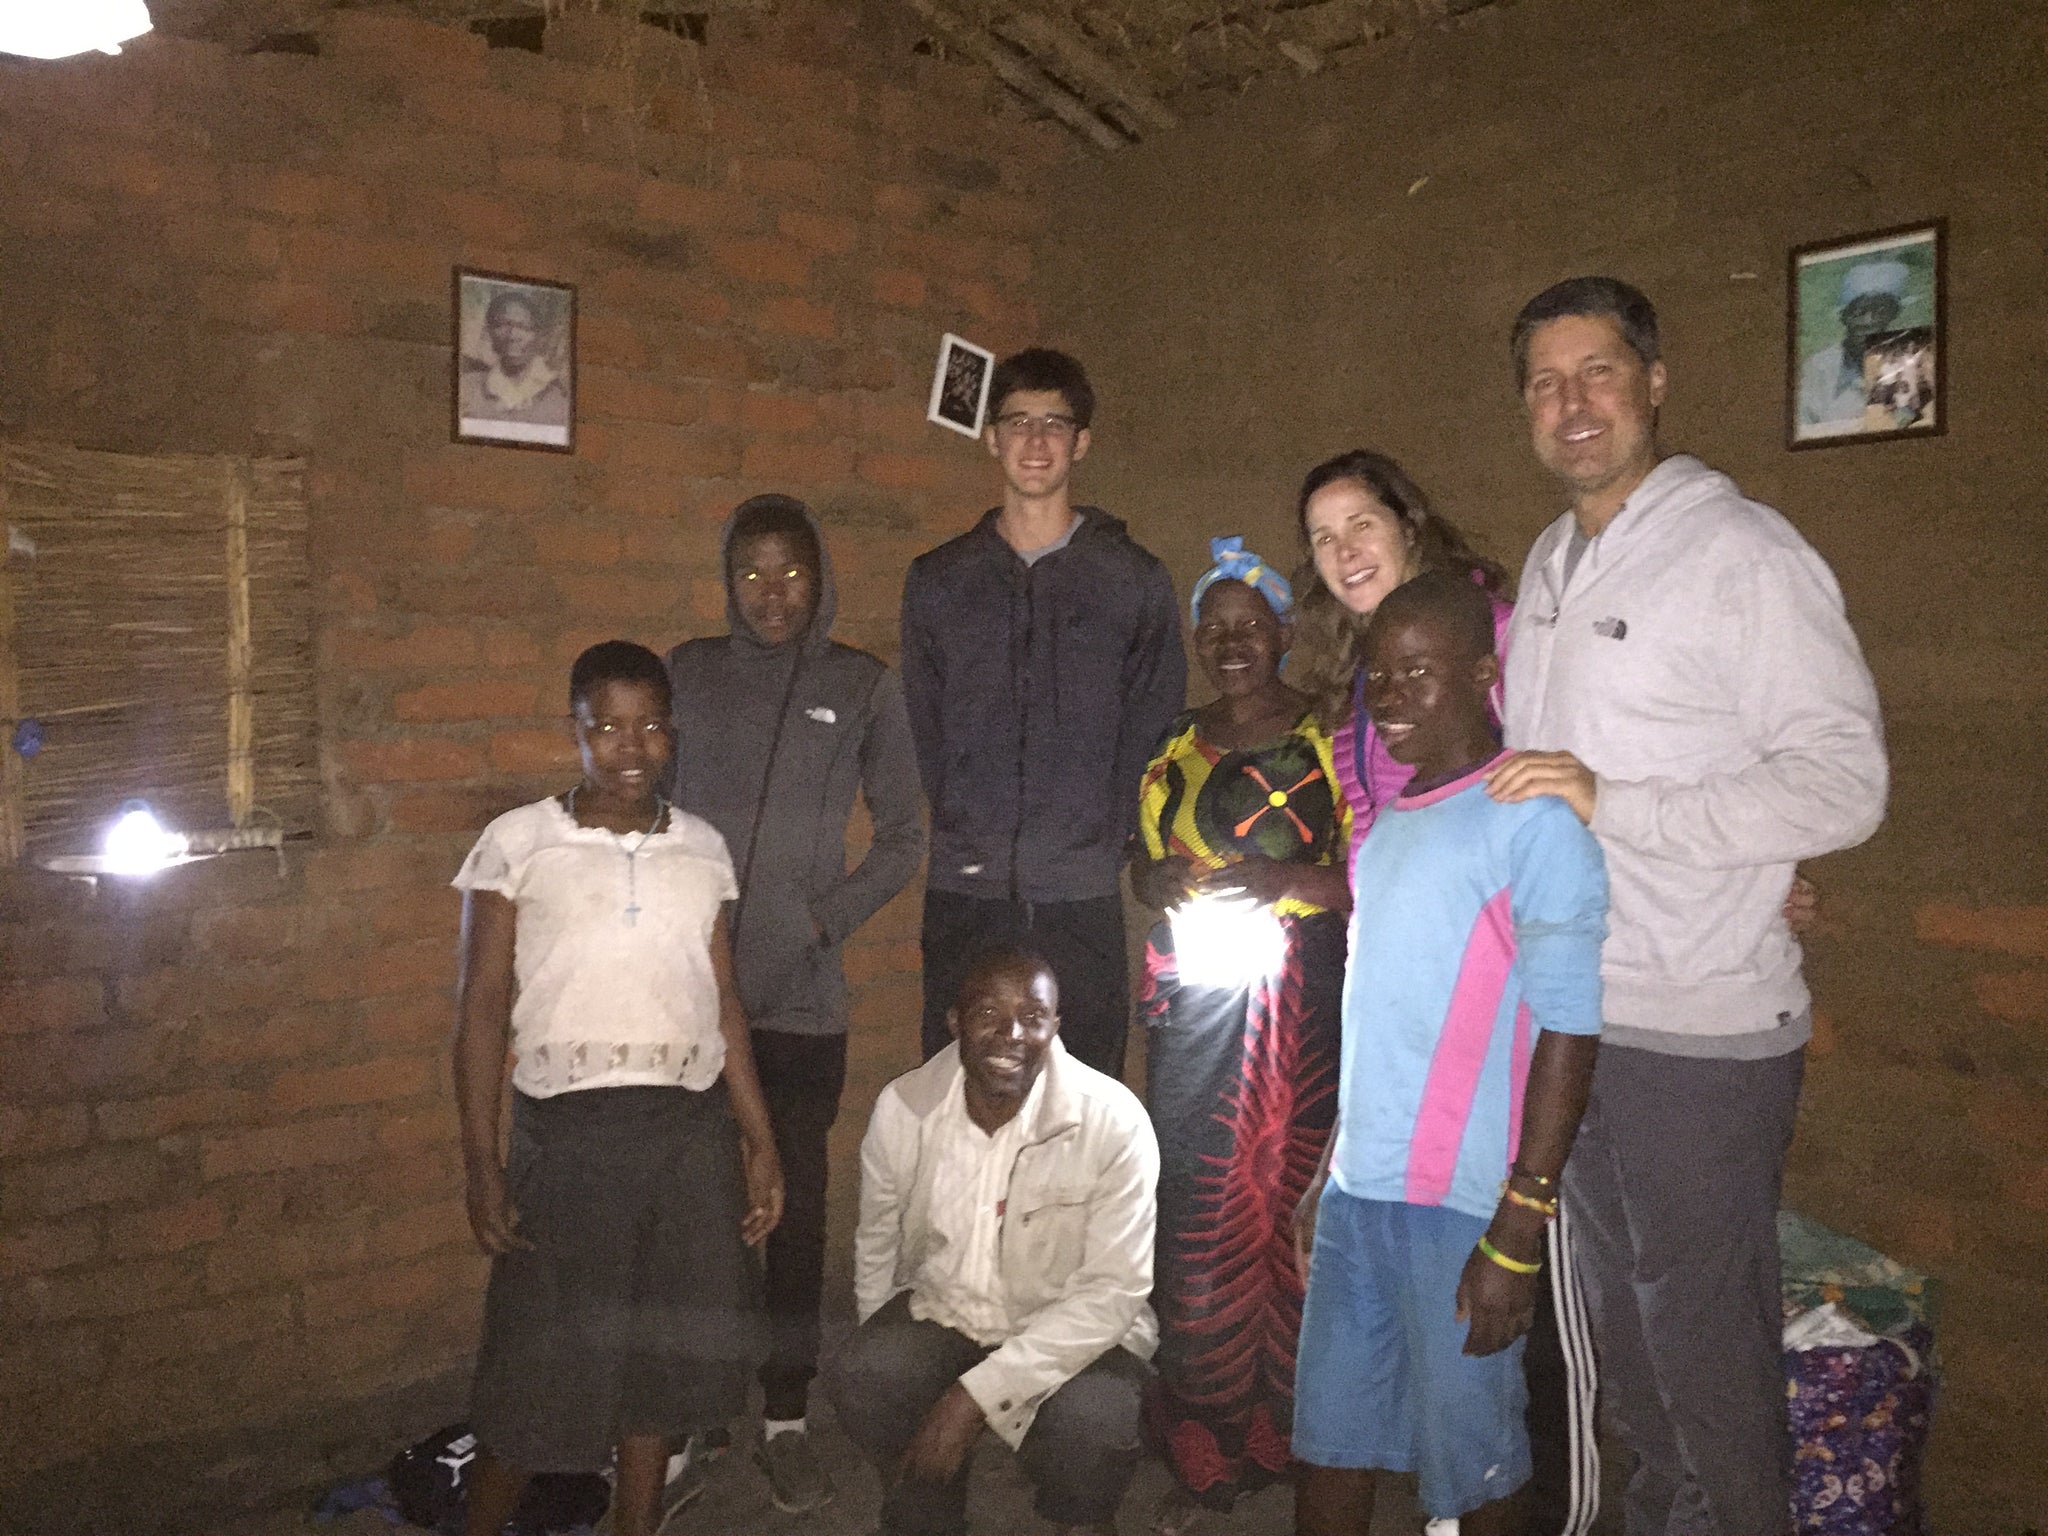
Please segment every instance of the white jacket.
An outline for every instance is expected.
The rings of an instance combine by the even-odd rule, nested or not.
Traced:
[[[1828,566],[1781,514],[1743,497],[1729,478],[1682,454],[1659,463],[1585,552],[1567,588],[1562,573],[1573,520],[1569,512],[1539,536],[1526,562],[1510,631],[1505,690],[1508,746],[1574,752],[1598,777],[1594,830],[1606,854],[1611,890],[1609,935],[1603,951],[1604,1013],[1614,1042],[1705,1055],[1769,1054],[1740,1048],[1730,1038],[1797,1024],[1809,1007],[1799,948],[1781,914],[1796,861],[1861,843],[1881,824],[1889,779],[1875,689]]]
[[[1010,1337],[960,1378],[996,1433],[1013,1447],[1021,1443],[1044,1399],[1115,1346],[1148,1360],[1157,1347],[1157,1326],[1147,1301],[1152,1288],[1159,1151],[1148,1116],[1128,1087],[1072,1058],[1055,1037],[1045,1062],[1043,1088],[1011,1175],[1000,1234],[1001,1274],[1011,1322]],[[925,1065],[892,1081],[880,1094],[863,1142],[859,1225],[855,1241],[854,1282],[858,1317],[863,1322],[913,1282],[929,1243],[932,1159],[927,1154],[927,1126],[961,1075],[957,1045],[950,1045]]]

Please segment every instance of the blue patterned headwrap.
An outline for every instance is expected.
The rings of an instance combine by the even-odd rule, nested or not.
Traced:
[[[1210,551],[1214,565],[1195,582],[1190,601],[1191,623],[1199,625],[1199,606],[1207,590],[1219,580],[1238,580],[1264,595],[1277,617],[1286,618],[1292,609],[1292,592],[1289,582],[1253,552],[1245,549],[1242,536],[1233,536],[1211,538]]]

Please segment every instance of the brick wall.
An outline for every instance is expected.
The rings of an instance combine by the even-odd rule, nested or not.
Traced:
[[[649,28],[612,33],[581,17],[551,29],[546,57],[421,23],[344,11],[322,37],[322,55],[248,55],[157,37],[116,58],[0,68],[0,430],[119,450],[304,454],[310,465],[325,829],[279,876],[264,858],[224,860],[95,898],[19,870],[0,881],[0,1481],[132,1443],[272,1420],[446,1373],[473,1348],[481,1272],[463,1217],[446,1059],[457,903],[446,884],[472,835],[495,812],[560,787],[574,772],[561,704],[568,662],[588,642],[620,633],[660,646],[723,623],[714,528],[739,498],[772,487],[807,496],[821,512],[839,572],[842,638],[894,658],[896,597],[909,556],[967,522],[989,490],[979,448],[922,421],[931,360],[943,329],[1004,349],[1031,338],[1038,182],[1065,150],[1048,131],[1012,121],[982,76],[914,53],[886,5],[781,4],[776,21],[716,18],[703,48]],[[448,444],[449,269],[458,263],[575,283],[580,297],[580,423],[575,457]],[[844,1138],[856,1138],[875,1085],[915,1055],[915,896],[899,900],[851,946],[859,1022]]]
[[[1663,436],[1726,470],[1795,520],[1836,568],[1882,691],[1896,774],[1890,823],[1865,849],[1818,863],[1829,927],[1808,949],[1822,1012],[1789,1198],[1948,1283],[1933,1494],[1944,1527],[2012,1531],[2048,1515],[2048,998],[2041,908],[2048,895],[2044,674],[2040,339],[2048,330],[2040,241],[2048,203],[2039,157],[2048,33],[2038,6],[1994,0],[1881,12],[1844,0],[1770,4],[1546,0],[1479,11],[1315,79],[1266,82],[1131,154],[1067,178],[1052,208],[1045,277],[1051,319],[1093,365],[1104,401],[1090,485],[1187,579],[1201,568],[1209,534],[1246,531],[1267,554],[1292,556],[1292,497],[1306,467],[1354,442],[1386,448],[1513,568],[1561,501],[1531,456],[1504,351],[1508,323],[1527,296],[1577,271],[1610,270],[1644,285],[1665,314],[1672,383]],[[1783,447],[1786,251],[1794,244],[1937,215],[1950,218],[1949,435],[1938,440],[1790,453]]]

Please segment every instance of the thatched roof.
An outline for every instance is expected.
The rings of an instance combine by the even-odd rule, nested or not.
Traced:
[[[917,17],[924,49],[964,56],[987,70],[1037,114],[1052,116],[1089,143],[1107,150],[1174,126],[1178,112],[1204,92],[1237,90],[1264,74],[1312,74],[1382,40],[1422,29],[1494,0],[892,0]],[[778,0],[152,0],[152,11],[162,29],[243,47],[276,46],[315,36],[324,17],[344,8],[395,10],[452,22],[537,25],[548,13],[579,9],[637,12],[696,39],[740,13],[774,12]]]

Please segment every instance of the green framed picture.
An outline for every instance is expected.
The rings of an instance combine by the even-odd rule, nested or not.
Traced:
[[[1788,258],[1787,447],[1798,449],[1942,434],[1946,429],[1944,291],[1944,219],[1794,247]]]

